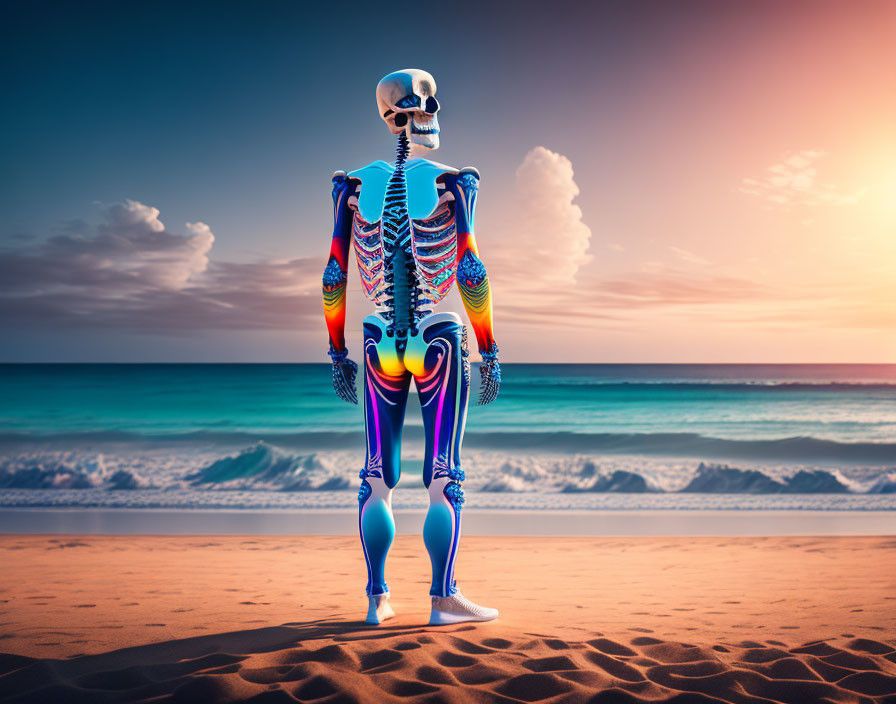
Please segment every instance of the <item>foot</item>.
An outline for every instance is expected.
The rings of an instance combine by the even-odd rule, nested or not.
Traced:
[[[369,596],[369,607],[366,619],[367,624],[377,625],[390,618],[396,615],[389,602],[390,595],[388,592],[384,594]]]
[[[496,619],[499,614],[498,610],[477,605],[464,597],[458,590],[453,595],[446,597],[432,597],[432,609],[429,625],[444,625],[465,622],[484,622]]]

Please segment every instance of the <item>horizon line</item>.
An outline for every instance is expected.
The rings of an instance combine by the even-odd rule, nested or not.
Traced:
[[[896,366],[896,361],[890,362],[704,362],[580,362],[558,361],[541,361],[537,362],[502,362],[502,366],[534,365],[578,366],[585,365],[624,366],[830,366]],[[189,365],[196,366],[255,365],[259,366],[290,365],[320,365],[331,366],[329,361],[284,361],[280,362],[260,361],[205,362],[201,361],[34,361],[25,362],[19,361],[0,361],[0,366],[31,366],[76,365],[80,366],[103,365]],[[473,364],[480,364],[474,360]]]

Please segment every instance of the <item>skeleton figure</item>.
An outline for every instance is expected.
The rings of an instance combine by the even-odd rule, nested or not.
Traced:
[[[473,168],[456,169],[423,158],[407,158],[439,147],[438,103],[434,78],[424,70],[408,69],[386,75],[377,86],[376,97],[380,115],[398,142],[394,165],[379,160],[350,173],[338,172],[333,176],[334,230],[330,255],[323,277],[324,308],[329,334],[334,389],[341,399],[357,404],[356,381],[357,365],[349,359],[344,337],[345,297],[349,250],[353,243],[364,293],[379,309],[364,319],[364,372],[363,381],[367,450],[359,494],[359,526],[368,572],[369,622],[378,623],[392,615],[384,572],[386,555],[395,534],[390,498],[400,476],[401,431],[412,377],[418,391],[425,427],[426,447],[423,476],[431,500],[424,526],[424,540],[433,565],[431,624],[491,620],[498,612],[475,605],[459,593],[453,575],[458,546],[463,498],[460,453],[470,386],[466,329],[455,312],[432,313],[456,280],[482,356],[480,404],[493,402],[501,386],[501,371],[492,326],[492,303],[487,273],[478,253],[473,227],[479,173]]]

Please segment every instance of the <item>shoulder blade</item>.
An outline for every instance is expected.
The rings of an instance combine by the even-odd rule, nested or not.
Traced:
[[[361,181],[361,188],[358,203],[358,208],[361,216],[366,222],[374,223],[380,220],[382,216],[386,187],[394,169],[391,165],[386,162],[379,160],[349,173],[347,177]]]
[[[410,218],[418,220],[426,219],[437,207],[439,200],[439,194],[437,184],[437,179],[447,173],[454,174],[458,173],[458,169],[425,159],[414,159],[409,161],[406,167],[406,172],[408,196],[408,209]]]

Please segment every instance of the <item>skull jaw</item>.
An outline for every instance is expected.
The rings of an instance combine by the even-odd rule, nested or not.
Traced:
[[[414,144],[429,150],[435,150],[439,148],[440,143],[438,133],[430,134],[420,134],[412,133],[408,129],[406,133],[410,142]]]
[[[435,150],[439,148],[440,142],[439,136],[440,132],[437,118],[434,114],[431,119],[424,122],[418,122],[413,116],[409,119],[405,129],[406,136],[411,143],[429,150]]]

